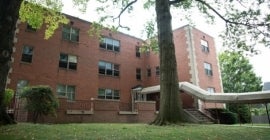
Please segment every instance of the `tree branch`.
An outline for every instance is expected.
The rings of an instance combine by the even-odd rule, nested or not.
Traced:
[[[169,5],[171,5],[182,2],[182,1],[186,1],[184,0],[169,0]]]
[[[125,28],[129,29],[127,28],[129,27],[123,26],[121,24],[121,15],[124,14],[122,13],[126,11],[126,9],[138,1],[136,0],[134,0],[129,3],[122,9],[117,17],[113,18],[113,20],[118,19],[118,27]]]
[[[238,25],[241,25],[254,28],[258,26],[266,26],[269,25],[264,23],[258,24],[252,24],[248,22],[245,23],[241,22],[232,21],[228,19],[227,19],[222,15],[215,9],[209,4],[202,0],[194,0],[198,2],[199,2],[204,5],[211,10],[219,17],[227,23]]]

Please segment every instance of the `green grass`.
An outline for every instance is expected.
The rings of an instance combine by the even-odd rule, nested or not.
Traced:
[[[158,140],[215,140],[270,140],[270,127],[266,127],[262,128],[258,127],[232,126],[228,125],[205,125],[187,124],[183,126],[176,125],[172,126],[165,126],[161,127],[144,124],[109,124],[103,123],[99,124],[95,123],[83,124],[40,124],[20,123],[16,125],[0,126],[0,139],[3,140],[48,140],[85,140],[83,139],[92,140]]]

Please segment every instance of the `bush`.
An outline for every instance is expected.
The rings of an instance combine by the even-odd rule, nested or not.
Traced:
[[[237,114],[229,111],[225,112],[221,112],[220,115],[220,123],[223,124],[236,124],[237,122]]]
[[[36,123],[39,116],[44,115],[52,115],[56,116],[56,110],[58,107],[58,101],[54,94],[53,95],[52,89],[48,86],[34,86],[30,87],[26,87],[24,88],[22,93],[20,96],[21,98],[25,98],[27,100],[26,109],[31,112],[33,113],[33,122]]]
[[[4,106],[8,106],[11,102],[14,96],[14,91],[11,89],[5,89],[4,97],[3,102]]]

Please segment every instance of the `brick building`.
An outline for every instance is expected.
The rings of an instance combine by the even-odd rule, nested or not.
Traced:
[[[89,36],[88,32],[91,27],[91,23],[74,17],[68,16],[71,24],[62,26],[58,29],[50,39],[44,41],[44,28],[37,30],[33,29],[24,23],[18,23],[18,27],[16,31],[16,36],[11,68],[8,78],[7,87],[15,90],[18,95],[24,86],[31,85],[49,85],[55,92],[60,101],[60,105],[57,118],[47,117],[43,117],[40,121],[61,123],[68,122],[148,122],[154,119],[158,109],[159,97],[158,93],[144,95],[134,92],[138,89],[159,84],[159,61],[158,54],[153,52],[143,53],[139,53],[139,48],[144,42],[144,40],[119,32],[113,32],[106,30],[102,31],[102,40]],[[174,37],[178,67],[179,80],[193,83],[210,92],[222,92],[221,80],[215,47],[214,38],[188,25],[174,30]],[[217,107],[216,104],[205,103],[182,92],[183,108],[197,108],[203,111],[207,108],[212,108]],[[15,118],[19,121],[28,121],[31,117],[28,112],[23,111],[24,101],[16,99],[14,104],[15,114]]]

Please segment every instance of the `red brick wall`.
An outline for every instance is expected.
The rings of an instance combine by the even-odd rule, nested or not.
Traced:
[[[109,120],[103,115],[116,116],[115,110],[119,110],[123,108],[120,104],[131,105],[131,88],[138,85],[145,87],[159,84],[159,76],[155,75],[156,66],[159,66],[159,57],[157,53],[141,54],[141,58],[137,58],[135,54],[136,46],[140,46],[143,42],[143,40],[121,33],[104,30],[102,33],[103,36],[119,40],[121,45],[120,52],[115,52],[104,50],[99,47],[99,39],[95,37],[89,37],[88,32],[90,23],[73,17],[69,17],[73,22],[72,27],[80,29],[79,39],[79,43],[70,42],[62,39],[62,27],[59,28],[50,39],[44,41],[44,27],[36,32],[32,32],[26,31],[26,24],[23,23],[19,24],[19,33],[17,34],[18,42],[14,44],[16,49],[13,55],[14,61],[12,64],[12,71],[9,76],[11,81],[8,87],[16,90],[16,85],[19,80],[28,80],[30,85],[50,85],[55,92],[57,84],[76,85],[75,100],[86,100],[90,101],[91,98],[97,98],[98,88],[106,88],[120,90],[120,101],[96,101],[95,109],[101,111],[91,117],[80,116],[82,120],[92,121],[91,120],[101,121]],[[197,66],[198,66],[200,86],[205,89],[210,85],[218,91],[221,90],[215,50],[213,38],[194,28],[193,32],[195,47],[199,47],[202,36],[205,36],[210,46],[210,53],[207,55],[201,52],[201,49],[196,49]],[[174,31],[174,38],[176,50],[176,55],[179,81],[190,81],[191,77],[187,46],[186,30],[182,27]],[[120,76],[116,77],[100,75],[98,73],[98,62],[101,60],[121,65],[120,66]],[[65,53],[78,56],[77,70],[66,70],[58,67],[60,53]],[[33,58],[30,64],[21,62],[22,49],[24,45],[34,46]],[[194,107],[194,100],[190,95],[181,94],[184,108]],[[213,71],[213,77],[209,77],[204,74],[203,63],[205,61],[212,63]],[[75,117],[66,116],[64,111],[59,110],[58,118],[64,117],[63,121],[77,121],[73,118],[81,119],[77,116]],[[141,68],[142,74],[142,80],[136,80],[136,68]],[[151,68],[152,76],[147,78],[147,68]],[[140,120],[140,117],[134,117],[130,120]],[[131,117],[124,117],[121,119],[129,120]],[[119,120],[119,118],[114,118],[114,121]]]

